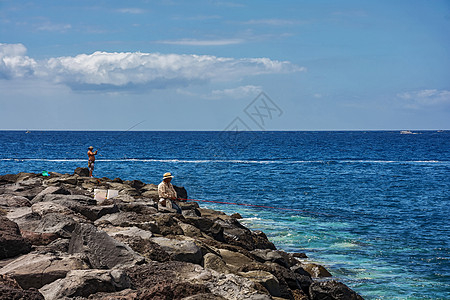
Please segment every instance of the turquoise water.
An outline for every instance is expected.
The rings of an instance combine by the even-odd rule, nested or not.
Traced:
[[[367,299],[450,299],[450,253],[448,216],[450,212],[450,134],[427,131],[416,135],[403,135],[398,132],[248,132],[238,135],[216,132],[74,132],[0,132],[0,159],[1,173],[56,171],[71,173],[77,167],[86,165],[86,146],[102,147],[94,174],[99,177],[138,179],[151,183],[158,183],[163,173],[170,171],[175,174],[174,184],[185,186],[193,199],[271,206],[284,210],[209,203],[200,204],[230,213],[239,212],[244,218],[243,222],[251,228],[263,230],[278,248],[294,252],[305,252],[311,260],[325,265],[337,279],[347,284]]]

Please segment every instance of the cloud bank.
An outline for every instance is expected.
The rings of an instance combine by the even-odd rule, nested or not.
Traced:
[[[414,91],[410,92],[406,92],[397,94],[397,97],[401,99],[405,102],[405,107],[413,109],[417,109],[425,107],[430,107],[446,105],[450,105],[450,91],[446,90],[428,89]]]
[[[0,79],[11,80],[19,78],[48,80],[54,83],[67,85],[74,90],[107,90],[134,89],[138,87],[143,87],[148,89],[184,86],[212,81],[228,81],[240,79],[244,77],[265,74],[287,73],[305,71],[305,68],[297,66],[287,61],[279,61],[266,58],[243,58],[239,59],[219,57],[207,55],[191,55],[131,52],[95,52],[91,54],[82,54],[75,56],[57,57],[44,60],[36,60],[27,56],[25,46],[21,44],[0,44]]]

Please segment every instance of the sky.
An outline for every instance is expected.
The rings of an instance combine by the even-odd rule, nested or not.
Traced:
[[[450,0],[366,0],[226,1],[199,0],[187,1],[163,0],[108,1],[20,1],[0,0],[0,130],[304,130],[450,130]]]

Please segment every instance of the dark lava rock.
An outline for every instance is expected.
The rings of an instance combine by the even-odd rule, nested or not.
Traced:
[[[124,236],[118,233],[114,238],[129,245],[133,250],[140,254],[144,257],[152,261],[156,261],[161,262],[169,261],[171,257],[160,245],[148,239],[144,239],[140,237],[134,237]]]
[[[43,295],[37,290],[33,288],[25,290],[21,288],[15,280],[10,278],[6,275],[0,275],[0,300],[44,300]]]
[[[183,299],[183,298],[199,294],[210,294],[210,290],[206,286],[198,284],[193,284],[185,282],[179,282],[176,277],[176,271],[184,266],[185,263],[173,261],[165,263],[151,262],[148,264],[142,266],[138,266],[128,269],[127,273],[134,287],[138,289],[138,299]]]
[[[363,298],[344,284],[333,280],[332,281],[316,282],[312,283],[309,289],[310,299],[313,300],[363,300]]]
[[[132,249],[110,237],[106,232],[98,230],[96,227],[90,224],[77,224],[74,231],[73,231],[69,246],[69,254],[78,253],[85,253],[89,259],[89,261],[94,268],[102,269],[103,268],[112,268],[117,265],[122,264],[132,264],[135,262],[144,260],[143,258],[136,254]]]
[[[82,177],[89,177],[89,169],[87,168],[83,168],[79,167],[75,169],[74,174],[77,175],[81,176]]]
[[[22,236],[18,225],[4,216],[0,216],[0,259],[2,259],[16,256],[20,254],[24,254],[31,251],[31,244],[25,239]]]
[[[174,188],[177,194],[178,198],[185,199],[189,198],[188,197],[188,195],[186,189],[183,187],[174,186]]]

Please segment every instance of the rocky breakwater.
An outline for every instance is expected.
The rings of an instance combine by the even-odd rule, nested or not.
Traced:
[[[77,169],[74,174],[63,174],[51,173],[49,177],[30,173],[11,174],[0,176],[0,299],[189,299],[363,299],[343,284],[332,279],[324,267],[309,263],[304,254],[280,251],[269,241],[263,232],[249,230],[238,222],[239,215],[228,216],[221,212],[203,208],[192,202],[181,202],[182,215],[157,205],[157,186],[139,181],[124,181],[116,179],[86,177],[86,169]],[[112,189],[120,191],[114,199],[94,200],[94,189]],[[180,196],[187,198],[186,189],[177,187]]]

